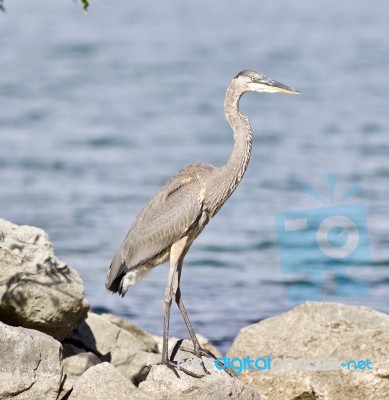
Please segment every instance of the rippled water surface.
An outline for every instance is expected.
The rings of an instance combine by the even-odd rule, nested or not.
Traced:
[[[313,2],[307,0],[270,2],[247,0],[237,2],[207,1],[92,2],[88,16],[71,1],[6,1],[7,14],[0,14],[0,217],[19,223],[40,226],[48,232],[58,255],[83,275],[87,297],[95,309],[115,312],[160,335],[162,327],[162,300],[168,269],[166,264],[155,269],[144,281],[132,288],[124,299],[105,293],[105,271],[140,208],[165,180],[191,161],[200,161],[221,165],[226,162],[232,147],[232,135],[223,115],[223,99],[227,84],[241,69],[256,69],[303,92],[302,96],[248,94],[241,100],[241,110],[250,118],[255,136],[251,163],[239,188],[194,244],[185,260],[182,288],[184,298],[195,329],[226,350],[241,326],[289,309],[295,304],[288,301],[287,289],[300,278],[281,272],[275,221],[276,213],[323,206],[303,192],[307,185],[328,198],[327,173],[337,173],[337,199],[357,182],[363,190],[349,201],[362,203],[366,210],[372,266],[347,272],[370,283],[370,296],[343,298],[330,291],[322,293],[322,299],[366,305],[389,313],[389,239],[389,135],[389,33],[388,29],[389,5],[386,1],[362,2],[332,0]],[[173,311],[172,334],[180,336],[187,334],[177,311]],[[337,284],[348,285],[347,273]]]

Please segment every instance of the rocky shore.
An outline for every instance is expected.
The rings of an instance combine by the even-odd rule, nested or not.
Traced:
[[[192,399],[335,400],[359,399],[380,400],[389,399],[389,316],[367,308],[333,303],[309,302],[282,314],[243,328],[239,333],[227,355],[223,356],[203,337],[202,344],[218,356],[230,367],[231,375],[204,359],[210,373],[201,378],[195,378],[179,371],[177,377],[172,370],[160,364],[161,338],[153,336],[130,322],[109,314],[98,315],[92,312],[83,294],[83,284],[79,274],[55,256],[53,248],[46,233],[39,228],[27,226],[18,226],[0,219],[0,399],[57,400],[89,400]],[[191,354],[178,351],[174,358],[187,368],[201,374],[202,367]],[[175,340],[171,340],[171,349],[175,346]]]

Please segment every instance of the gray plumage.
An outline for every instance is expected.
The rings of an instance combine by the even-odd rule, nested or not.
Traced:
[[[108,289],[114,292],[118,291],[123,297],[128,289],[124,281],[125,274],[142,266],[148,269],[168,260],[171,245],[187,234],[194,236],[195,231],[198,235],[209,219],[208,212],[201,197],[201,191],[205,189],[205,177],[210,174],[214,167],[206,164],[196,163],[187,166],[168,181],[162,187],[148,202],[137,217],[110,266],[106,285]]]
[[[168,359],[167,341],[171,299],[175,298],[186,323],[194,345],[194,351],[197,356],[208,355],[199,345],[182,302],[179,286],[183,259],[192,243],[209,221],[219,210],[236,188],[244,175],[250,159],[252,143],[252,131],[248,118],[239,112],[239,99],[246,91],[266,92],[270,93],[281,92],[294,94],[298,92],[257,72],[246,70],[241,72],[233,79],[228,87],[224,104],[225,114],[234,134],[234,147],[227,164],[220,168],[207,164],[197,163],[188,165],[165,183],[162,187],[149,201],[138,215],[111,264],[107,273],[106,288],[123,296],[130,286],[138,281],[152,268],[170,259],[171,267],[167,289],[165,294],[164,345],[162,361],[171,368],[177,367],[174,362]]]

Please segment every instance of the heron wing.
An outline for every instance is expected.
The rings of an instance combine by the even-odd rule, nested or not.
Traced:
[[[116,291],[122,277],[127,271],[147,263],[166,250],[174,243],[187,234],[194,225],[196,221],[202,214],[202,205],[203,177],[213,171],[215,167],[205,164],[190,164],[178,173],[163,185],[159,191],[151,198],[138,215],[123,242],[112,262],[107,275],[106,287],[111,290]]]

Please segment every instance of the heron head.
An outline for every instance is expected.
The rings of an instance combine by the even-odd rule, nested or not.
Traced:
[[[244,91],[250,91],[264,93],[274,93],[281,92],[291,94],[301,94],[296,90],[291,88],[279,82],[273,80],[269,78],[263,74],[250,70],[244,70],[238,74],[235,78],[239,84],[243,87]]]

